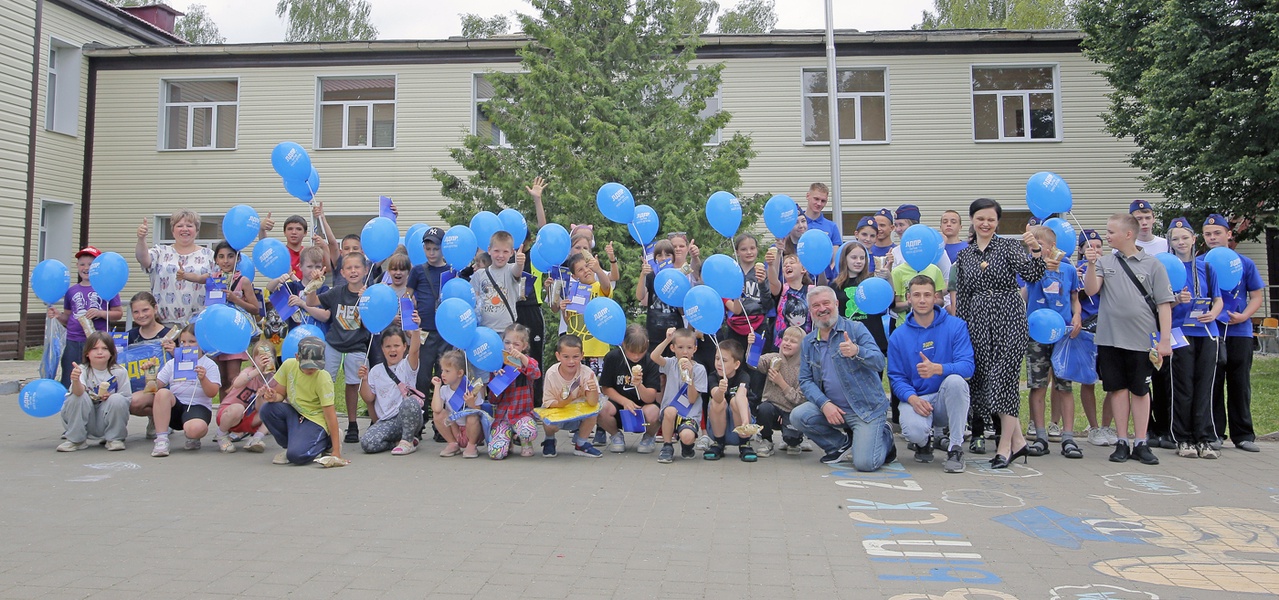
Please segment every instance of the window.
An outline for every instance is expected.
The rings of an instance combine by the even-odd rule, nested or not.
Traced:
[[[211,249],[223,239],[221,225],[224,215],[220,213],[211,214],[199,213],[201,224],[194,243]],[[170,215],[154,215],[152,231],[153,242],[157,244],[172,244],[176,242],[172,237],[172,224]]]
[[[207,150],[232,149],[236,147],[238,109],[238,80],[167,80],[162,82],[163,108],[160,147],[165,150]]]
[[[484,74],[474,74],[473,79],[473,114],[472,133],[482,138],[489,147],[509,147],[505,135],[492,121],[487,109],[487,104],[493,97],[493,86]]]
[[[372,219],[380,215],[376,213],[328,213],[326,210],[326,219],[333,230],[334,236],[340,243],[344,236],[352,233],[359,234],[367,223]],[[309,234],[313,224],[312,224],[307,226]]]
[[[49,45],[46,86],[45,125],[47,130],[74,136],[78,134],[79,108],[80,93],[79,92],[81,53],[79,48],[52,38]]]
[[[377,77],[357,77],[319,78],[319,106],[318,149],[355,149],[394,148],[395,139],[396,80],[394,76]]]
[[[47,259],[58,259],[74,268],[72,236],[73,204],[57,201],[43,200],[41,204],[37,245],[37,262]]]
[[[838,68],[837,73],[837,103],[840,143],[889,142],[889,114],[887,98],[887,70],[882,68]],[[803,84],[803,111],[804,143],[809,144],[829,144],[830,136],[829,126],[827,69],[805,69],[802,74]]]
[[[973,66],[972,73],[974,139],[978,141],[1060,141],[1058,118],[1056,71],[1055,66]]]

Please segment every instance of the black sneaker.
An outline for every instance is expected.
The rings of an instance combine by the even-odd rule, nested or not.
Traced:
[[[1110,462],[1122,463],[1127,461],[1130,457],[1130,452],[1128,444],[1125,440],[1119,440],[1115,445],[1115,449],[1109,457]]]
[[[942,451],[947,451],[949,444],[949,433],[945,432],[941,437],[934,436],[934,442],[933,446],[935,450]]]
[[[887,465],[896,461],[898,456],[896,448],[894,444],[890,442],[890,444],[884,460],[884,465]]]
[[[681,459],[691,459],[695,458],[695,449],[693,445],[689,444],[683,444],[681,441]]]
[[[432,423],[433,437],[433,441],[437,443],[446,443],[445,439],[435,427]]]
[[[826,453],[820,460],[822,464],[831,465],[847,459],[851,455],[852,439],[846,436],[845,441],[837,448]]]
[[[542,455],[545,457],[557,457],[556,440],[552,438],[553,439],[546,439],[542,444]]]
[[[933,438],[930,436],[927,442],[922,445],[916,445],[915,449],[914,460],[920,463],[931,463],[934,457]]]
[[[1149,444],[1139,444],[1132,450],[1132,457],[1138,459],[1142,464],[1149,465],[1155,465],[1159,464],[1159,459],[1156,457],[1151,449]]]
[[[666,464],[673,462],[674,454],[674,450],[672,444],[667,443],[662,446],[657,459],[659,463]]]
[[[348,426],[344,439],[344,443],[349,444],[354,444],[359,443],[359,432],[357,424],[351,422]]]

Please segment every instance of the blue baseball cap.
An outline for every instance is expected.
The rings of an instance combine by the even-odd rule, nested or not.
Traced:
[[[1206,227],[1212,225],[1219,226],[1230,229],[1230,225],[1225,217],[1215,213],[1208,216],[1203,225]]]
[[[1043,221],[1037,217],[1032,215],[1029,219],[1027,225],[1030,226],[1036,226],[1041,225]]]
[[[1086,242],[1095,240],[1100,241],[1101,239],[1097,231],[1093,229],[1085,229],[1078,234],[1077,246],[1081,247],[1086,244]]]
[[[1153,211],[1153,207],[1148,201],[1139,199],[1133,201],[1130,205],[1129,210],[1130,214],[1134,213],[1140,210],[1149,210]]]
[[[896,219],[912,220],[918,223],[921,219],[920,211],[917,206],[908,204],[903,204],[896,210]]]
[[[1169,223],[1168,228],[1169,231],[1176,228],[1184,228],[1194,233],[1194,230],[1187,218],[1183,216],[1175,218]]]
[[[878,223],[875,218],[868,216],[860,219],[855,229],[857,231],[865,227],[870,227],[878,232]]]
[[[891,221],[895,219],[893,211],[887,208],[882,208],[876,212],[875,216],[885,216]]]

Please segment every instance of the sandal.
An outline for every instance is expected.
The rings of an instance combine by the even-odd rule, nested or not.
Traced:
[[[413,453],[418,449],[418,445],[417,441],[410,442],[407,440],[401,440],[396,447],[391,450],[391,454],[397,456],[405,455]]]
[[[1074,459],[1081,459],[1083,456],[1082,450],[1073,439],[1067,439],[1062,441],[1061,446],[1061,455],[1067,458]]]
[[[755,450],[749,445],[741,445],[739,451],[740,461],[751,463],[758,461],[758,456]]]
[[[1037,457],[1049,454],[1049,448],[1047,440],[1043,438],[1038,438],[1034,441],[1029,443],[1026,448],[1028,456]]]
[[[449,443],[440,453],[440,457],[450,457],[458,455],[461,451],[459,445],[455,443]]]
[[[722,449],[716,444],[711,444],[703,453],[703,460],[716,461],[722,457]]]

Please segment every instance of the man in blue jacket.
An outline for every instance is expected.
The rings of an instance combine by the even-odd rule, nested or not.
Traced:
[[[970,393],[967,378],[971,378],[974,372],[973,349],[965,322],[935,305],[935,283],[926,275],[918,275],[909,281],[907,298],[912,310],[904,325],[897,327],[889,339],[888,373],[893,393],[910,405],[913,411],[902,407],[900,418],[902,434],[917,446],[915,457],[916,462],[931,462],[933,458],[933,425],[949,425],[948,455],[943,467],[946,473],[960,473],[964,471],[962,444],[969,409]]]
[[[888,400],[883,391],[879,376],[885,365],[885,359],[868,330],[862,324],[839,316],[834,290],[825,286],[814,286],[806,294],[814,328],[802,341],[799,385],[806,401],[791,412],[791,425],[827,451],[821,460],[826,465],[851,459],[857,471],[874,471],[897,457],[887,420]]]

